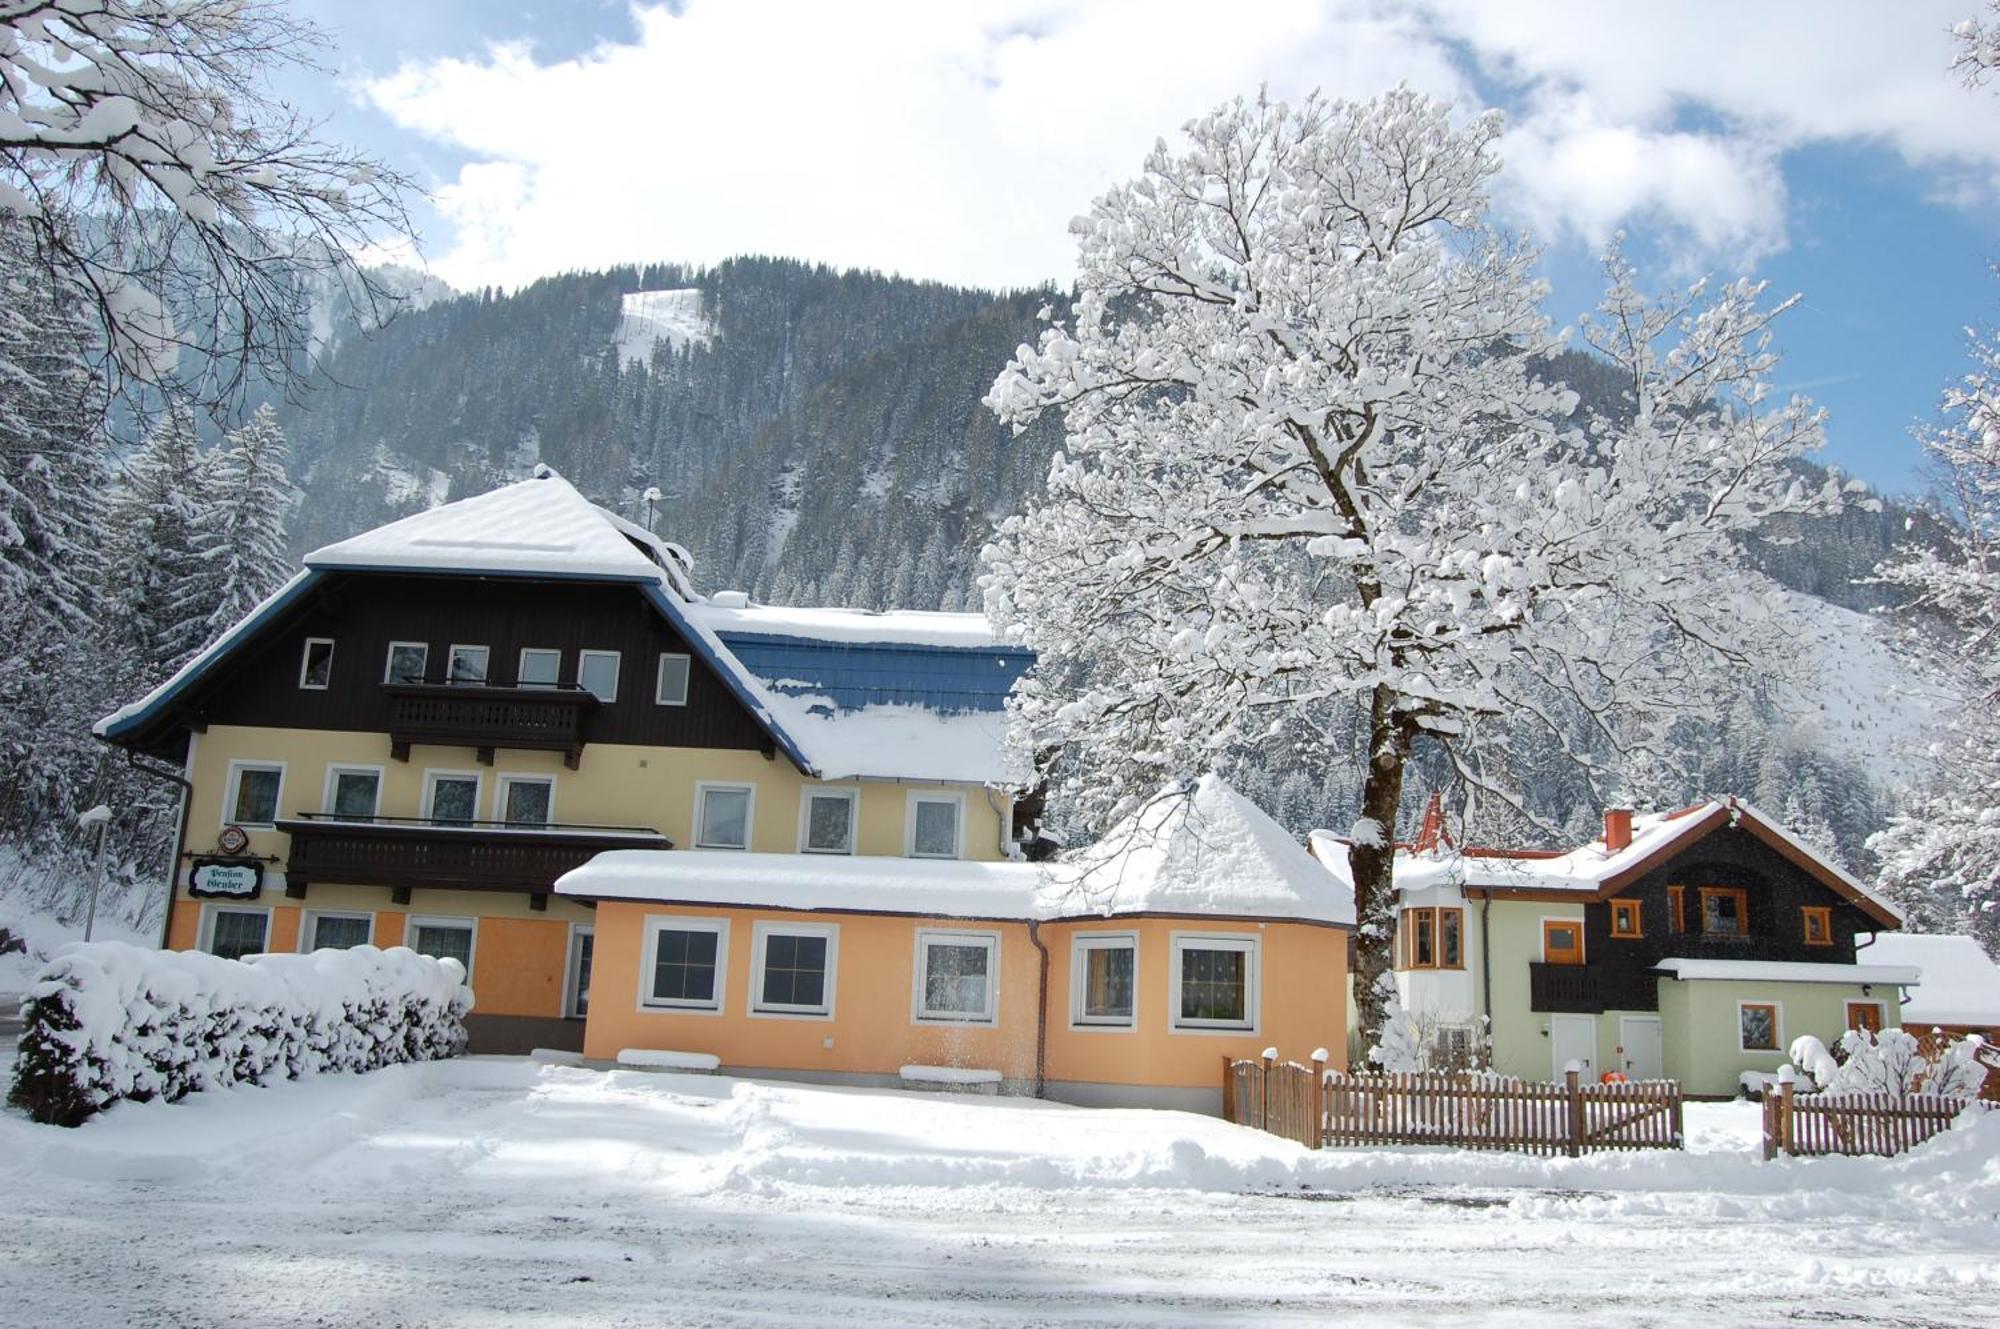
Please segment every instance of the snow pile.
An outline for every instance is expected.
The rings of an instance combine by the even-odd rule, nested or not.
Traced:
[[[616,336],[617,357],[621,367],[634,361],[649,365],[655,342],[664,341],[674,350],[692,344],[708,345],[716,332],[713,322],[703,313],[701,289],[693,288],[631,292],[622,297],[621,316]]]
[[[324,950],[308,955],[263,955],[236,962],[197,952],[159,951],[113,942],[72,945],[56,955],[27,995],[11,1100],[45,1123],[76,1125],[120,1099],[177,1101],[191,1093],[240,1083],[259,1084],[326,1071],[368,1071],[394,1063],[451,1057],[465,1046],[463,1019],[474,1001],[460,963],[421,956],[408,948]]]

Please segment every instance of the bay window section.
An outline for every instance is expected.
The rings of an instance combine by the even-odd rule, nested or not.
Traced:
[[[1257,1027],[1258,940],[1251,937],[1176,934],[1173,941],[1171,986],[1173,1026],[1181,1030],[1254,1031]]]
[[[1080,935],[1073,941],[1072,1016],[1075,1025],[1102,1028],[1134,1028],[1136,1021],[1136,936],[1132,934]]]
[[[920,1022],[994,1024],[997,1018],[996,986],[999,938],[997,933],[963,933],[922,930],[917,935],[917,982],[915,1018]]]

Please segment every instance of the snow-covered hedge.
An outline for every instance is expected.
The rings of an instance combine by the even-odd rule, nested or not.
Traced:
[[[261,1084],[323,1071],[366,1071],[394,1063],[450,1057],[465,1047],[464,1017],[474,1002],[459,961],[422,956],[408,948],[325,950],[308,955],[261,955],[237,962],[195,952],[162,951],[106,942],[72,945],[55,955],[27,995],[11,1100],[42,1122],[73,1126],[120,1099],[176,1101],[195,1091],[238,1084]]]

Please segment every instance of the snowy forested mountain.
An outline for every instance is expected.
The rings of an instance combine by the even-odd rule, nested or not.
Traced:
[[[372,338],[340,337],[329,364],[337,384],[279,409],[302,494],[290,530],[295,553],[423,506],[484,489],[547,461],[598,500],[643,521],[648,488],[660,490],[654,524],[694,550],[703,589],[740,588],[768,601],[976,609],[977,551],[996,522],[1040,486],[1059,436],[1046,425],[1013,439],[981,403],[1000,365],[1039,329],[1038,310],[1063,298],[1050,290],[999,293],[919,283],[768,258],[742,258],[705,270],[667,265],[550,277],[512,294],[484,291],[412,306]],[[1809,655],[1826,669],[1825,687],[1792,704],[1754,692],[1717,700],[1717,729],[1704,740],[1707,787],[1741,792],[1860,860],[1862,838],[1881,824],[1884,791],[1920,762],[1915,733],[1933,705],[1866,612],[1884,605],[1888,592],[1863,580],[1921,515],[1892,503],[1813,522],[1801,539],[1752,551],[1815,623]],[[1344,784],[1268,755],[1239,779],[1289,825],[1345,824]],[[1588,402],[1609,400],[1615,387],[1597,364],[1572,354],[1560,371]],[[1544,790],[1543,814],[1581,827],[1596,815],[1561,780]],[[1639,791],[1666,801],[1696,790]]]

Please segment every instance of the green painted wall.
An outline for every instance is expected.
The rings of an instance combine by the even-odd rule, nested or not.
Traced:
[[[1488,919],[1490,930],[1493,1068],[1501,1073],[1534,1080],[1549,1080],[1554,1066],[1547,1030],[1547,1016],[1531,1011],[1529,963],[1541,959],[1543,919],[1584,919],[1583,905],[1554,902],[1495,900]],[[1468,931],[1477,950],[1480,900],[1468,901]]]
[[[1847,1030],[1846,1002],[1867,1000],[1882,1004],[1885,1028],[1900,1024],[1900,1004],[1896,987],[1878,984],[1865,994],[1858,983],[1787,983],[1723,980],[1675,981],[1662,978],[1659,988],[1669,1077],[1680,1079],[1687,1093],[1709,1095],[1735,1094],[1741,1072],[1773,1073],[1789,1060],[1789,1046],[1799,1035],[1814,1034],[1831,1046]],[[1765,1002],[1779,1007],[1778,1051],[1769,1052],[1742,1051],[1739,1046],[1739,1003],[1743,1002]]]

